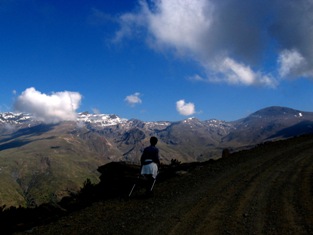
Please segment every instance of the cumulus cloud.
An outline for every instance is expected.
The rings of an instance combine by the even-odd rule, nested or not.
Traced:
[[[126,96],[125,100],[129,105],[134,106],[137,104],[138,104],[142,103],[142,101],[139,96],[141,95],[139,94],[141,93],[137,92],[131,95]]]
[[[195,112],[195,105],[192,103],[191,102],[187,103],[183,99],[176,102],[176,108],[178,112],[182,115],[186,116],[193,115]]]
[[[225,82],[230,84],[253,85],[259,85],[273,87],[277,86],[277,79],[274,79],[274,75],[278,75],[280,79],[290,76],[295,77],[302,76],[313,78],[313,30],[312,26],[313,22],[313,0],[307,0],[266,0],[262,1],[256,0],[247,1],[233,0],[222,0],[218,1],[208,0],[165,0],[151,1],[139,0],[139,11],[126,13],[119,18],[120,29],[116,34],[116,39],[121,40],[125,37],[139,35],[155,49],[162,50],[172,49],[177,55],[190,57],[201,65],[203,70],[201,77],[205,75],[208,79],[200,79],[210,82]],[[272,64],[278,66],[271,71],[266,71],[262,68],[267,53],[274,53]]]
[[[64,91],[62,92],[55,92],[50,95],[45,94],[38,91],[35,88],[31,87],[22,92],[22,94],[18,96],[15,102],[14,107],[16,111],[24,112],[32,114],[40,120],[46,123],[55,123],[66,120],[76,120],[76,111],[79,107],[81,100],[82,96],[77,92]]]
[[[271,76],[263,74],[259,72],[254,72],[249,66],[239,63],[232,59],[227,57],[223,61],[219,61],[219,62],[215,67],[215,71],[219,72],[220,73],[225,76],[216,77],[213,76],[207,80],[214,82],[226,82],[230,84],[256,85],[262,85],[271,87],[275,87],[276,85],[276,80],[271,77]]]

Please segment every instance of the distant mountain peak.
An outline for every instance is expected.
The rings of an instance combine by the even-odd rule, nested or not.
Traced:
[[[148,128],[152,129],[157,127],[160,129],[173,124],[173,122],[167,121],[161,121],[147,122],[136,119],[130,119],[122,118],[117,115],[113,114],[92,114],[88,112],[82,112],[77,114],[77,119],[75,120],[79,123],[91,124],[95,126],[102,127],[113,126],[122,124],[131,127],[135,126],[140,127],[146,126]],[[234,121],[234,123],[243,120],[246,124],[246,122],[257,121],[260,119],[288,119],[292,118],[303,119],[308,118],[308,116],[311,116],[310,112],[304,112],[290,108],[278,106],[272,106],[257,111],[246,117],[240,120]],[[5,125],[3,124],[16,125],[32,124],[41,123],[35,117],[26,113],[22,113],[6,112],[4,113],[0,113],[0,124]],[[227,122],[219,120],[214,119],[202,121],[197,118],[193,117],[188,118],[174,123],[178,124],[187,125],[194,127],[196,126],[200,127],[206,124],[213,126],[225,126],[231,125],[231,122]]]
[[[95,125],[104,127],[107,126],[115,125],[123,123],[126,123],[128,120],[124,118],[120,118],[120,117],[114,114],[91,114],[87,112],[77,113],[77,117],[76,121],[82,123],[91,123]],[[9,124],[16,125],[28,123],[37,123],[39,122],[36,118],[29,114],[25,113],[3,112],[5,113],[0,113],[0,124]]]
[[[5,112],[4,113],[0,113],[0,123],[13,124],[19,124],[24,123],[33,119],[32,115],[24,113],[23,113]]]
[[[182,121],[185,122],[195,122],[196,120],[196,122],[200,120],[194,117],[190,117]]]
[[[120,118],[120,117],[114,114],[91,114],[87,112],[83,112],[78,114],[77,119],[78,122],[82,122],[95,124],[105,127],[103,126],[108,126],[115,125],[127,122],[128,120],[124,118]]]
[[[301,117],[303,116],[303,112],[301,111],[290,108],[278,106],[270,106],[272,107],[268,107],[255,112],[250,115],[251,116],[262,116],[260,117],[267,116],[272,116],[270,117],[277,116],[282,116],[289,115]]]

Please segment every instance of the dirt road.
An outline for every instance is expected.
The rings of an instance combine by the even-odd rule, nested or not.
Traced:
[[[147,199],[143,199],[136,196],[130,200],[118,199],[94,203],[91,207],[74,213],[51,224],[34,228],[21,234],[154,234],[160,235],[165,234],[177,235],[190,234],[313,234],[313,137],[303,137],[273,144],[267,144],[255,149],[234,154],[228,158],[205,164],[187,173],[155,185],[155,197]]]

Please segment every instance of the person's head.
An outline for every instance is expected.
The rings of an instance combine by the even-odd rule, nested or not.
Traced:
[[[156,137],[152,136],[150,139],[150,143],[153,147],[154,146],[157,144],[158,140]]]

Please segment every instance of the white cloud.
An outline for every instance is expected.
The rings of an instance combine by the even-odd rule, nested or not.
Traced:
[[[313,16],[312,12],[313,6],[313,0],[287,0],[283,1],[277,0],[266,0],[262,1],[256,0],[247,1],[233,0],[222,0],[218,1],[208,0],[163,0],[151,1],[139,0],[140,8],[137,12],[124,14],[119,18],[120,28],[115,37],[120,40],[127,36],[139,35],[154,49],[164,50],[171,49],[178,55],[188,57],[199,63],[207,77],[207,81],[214,81],[225,82],[229,84],[243,84],[249,86],[253,85],[274,87],[278,84],[273,75],[278,73],[283,76],[290,75],[294,77],[303,76],[313,78],[313,49],[312,45],[313,37]],[[263,66],[265,59],[276,57],[279,61],[279,67],[264,72]],[[276,53],[269,58],[266,53]],[[272,64],[276,63],[274,58]]]
[[[62,92],[56,92],[49,95],[40,92],[32,87],[25,90],[17,99],[14,105],[16,111],[25,112],[32,114],[42,121],[46,123],[55,123],[66,120],[76,120],[76,111],[79,107],[82,96],[77,92],[64,91]]]
[[[278,61],[280,67],[279,68],[279,73],[281,77],[284,77],[290,75],[298,70],[302,67],[306,65],[306,62],[303,56],[296,50],[284,50],[280,53]]]
[[[253,71],[250,67],[243,64],[239,63],[232,59],[227,57],[227,58],[222,59],[224,60],[220,62],[216,65],[216,71],[217,71],[224,74],[223,78],[227,83],[232,84],[254,85],[263,85],[271,87],[275,87],[276,85],[276,81],[272,78],[269,76],[256,72]]]
[[[141,95],[139,94],[141,93],[137,92],[131,95],[127,96],[126,96],[125,100],[129,105],[134,106],[134,105],[142,103],[142,101],[139,96]]]
[[[148,28],[159,44],[167,44],[172,46],[179,50],[184,48],[194,51],[199,50],[199,41],[205,38],[205,35],[210,28],[212,21],[212,17],[213,7],[209,1],[201,0],[173,0],[169,1],[161,1],[157,2],[155,12],[149,12],[148,17]]]
[[[182,115],[186,116],[193,115],[195,112],[195,105],[192,103],[186,103],[185,100],[180,100],[176,102],[176,108],[178,112]]]

